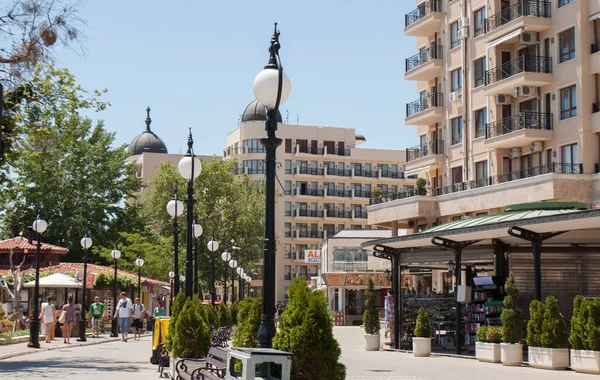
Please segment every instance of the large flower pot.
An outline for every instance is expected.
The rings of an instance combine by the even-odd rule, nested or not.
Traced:
[[[191,375],[194,370],[198,368],[205,367],[206,365],[206,359],[204,358],[197,359],[183,358],[171,357],[169,364],[169,370],[172,379],[178,379],[177,369],[182,370],[182,368],[186,372]]]
[[[571,349],[570,352],[571,364],[571,368],[577,372],[585,373],[600,374],[600,351],[584,350],[575,350]]]
[[[364,335],[365,341],[365,350],[368,351],[378,351],[380,347],[380,334],[366,334]]]
[[[431,352],[431,338],[424,338],[414,337],[412,338],[413,342],[413,355],[416,357],[426,357],[430,356]]]
[[[476,356],[477,360],[484,362],[501,363],[501,351],[500,344],[496,343],[480,342],[476,342]]]
[[[555,348],[533,347],[529,347],[528,356],[528,362],[531,367],[536,368],[558,370],[563,370],[569,367],[569,348]]]
[[[523,359],[523,344],[517,344],[501,343],[501,361],[503,365],[508,366],[521,366]]]

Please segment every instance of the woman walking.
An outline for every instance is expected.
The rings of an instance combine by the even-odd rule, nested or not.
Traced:
[[[63,310],[65,313],[65,321],[64,323],[65,331],[64,344],[70,344],[70,339],[74,325],[75,313],[75,308],[73,304],[73,296],[68,296],[68,304],[63,306]]]
[[[158,305],[157,306],[154,310],[154,317],[165,316],[165,311],[161,301],[158,301]]]
[[[52,302],[52,297],[48,295],[47,300],[47,304],[43,306],[42,310],[39,317],[45,325],[46,331],[46,343],[51,343],[52,337],[52,331],[56,317],[56,310]]]

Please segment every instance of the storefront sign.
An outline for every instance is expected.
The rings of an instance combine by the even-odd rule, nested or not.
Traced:
[[[328,286],[344,286],[345,284],[346,279],[346,275],[343,273],[328,273],[323,275],[325,283]]]
[[[365,277],[366,277],[364,273],[348,273],[347,276],[346,281],[346,285],[349,286],[364,286],[365,284]]]
[[[391,279],[386,279],[384,273],[375,273],[371,275],[373,279],[374,285],[374,286],[379,287],[391,287]]]
[[[305,250],[305,263],[321,263],[322,250]]]

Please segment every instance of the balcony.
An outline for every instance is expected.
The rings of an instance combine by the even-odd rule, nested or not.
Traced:
[[[332,268],[331,272],[369,272],[368,266],[368,262],[332,262]]]
[[[405,23],[404,36],[427,37],[440,30],[443,17],[442,11],[441,0],[428,0],[419,4],[416,9],[405,15]]]
[[[363,170],[359,167],[355,167],[354,169],[353,176],[360,177],[375,178],[379,178],[379,171],[377,170]]]
[[[541,113],[530,111],[525,111],[515,115],[486,125],[486,137],[485,146],[492,148],[508,148],[525,145],[537,141],[543,141],[553,139],[553,115],[548,113]]]
[[[492,41],[512,31],[523,28],[529,32],[539,32],[550,28],[551,24],[551,10],[552,6],[550,1],[530,0],[521,0],[514,4],[487,18],[484,25],[486,42]]]
[[[442,56],[443,58],[443,47],[440,45],[432,45],[432,46],[405,60],[405,80],[412,80],[423,81],[439,75],[443,66]]]
[[[407,125],[426,126],[442,121],[444,116],[443,107],[443,93],[434,93],[416,101],[406,104],[406,118],[405,122]]]
[[[354,197],[363,198],[371,198],[372,196],[372,195],[371,191],[355,190],[354,191]]]
[[[325,171],[325,175],[338,176],[351,177],[352,175],[352,171],[350,170],[342,169],[330,168],[326,168]]]
[[[350,211],[336,210],[327,210],[327,217],[330,218],[344,218],[351,219],[352,217],[352,212]]]
[[[592,44],[591,48],[590,63],[590,74],[600,74],[600,42],[595,42],[597,43]]]
[[[404,179],[404,172],[387,171],[383,171],[382,169],[380,177],[383,178],[402,179]]]
[[[322,189],[308,189],[296,188],[295,191],[294,195],[297,196],[313,196],[320,197],[324,195],[324,193]]]
[[[318,148],[317,146],[297,145],[296,144],[295,150],[295,154],[298,155],[302,154],[315,155],[324,155],[324,148]]]
[[[430,141],[424,144],[409,148],[406,149],[406,158],[407,166],[406,170],[410,170],[422,166],[427,166],[435,164],[444,160],[444,144],[443,140],[436,140],[434,141]]]
[[[394,193],[383,194],[381,197],[371,198],[369,204],[374,205],[388,202],[400,199],[404,199],[413,197],[419,195],[423,196],[427,195],[427,189],[414,189],[412,190]]]
[[[330,189],[326,189],[325,192],[325,196],[332,197],[339,197],[348,198],[352,197],[352,191],[350,190],[342,190]]]
[[[324,149],[324,155],[326,156],[330,155],[341,156],[350,156],[350,149],[340,149],[337,147],[332,148],[334,149],[330,149],[326,146]]]
[[[516,59],[505,63],[490,70],[486,71],[486,86],[483,93],[487,96],[491,96],[499,94],[512,94],[515,87],[522,86],[530,86],[541,87],[552,83],[552,62],[551,57],[533,56],[524,55]]]
[[[250,154],[254,154],[265,153],[266,151],[264,147],[253,148],[245,147],[241,147],[235,148],[229,147],[225,149],[224,148],[223,153],[224,157],[241,155]]]
[[[299,238],[318,239],[323,239],[324,233],[323,231],[303,230],[296,230],[295,233],[295,238]]]
[[[324,211],[322,210],[315,210],[301,209],[297,209],[297,213],[296,216],[299,217],[320,218],[324,217]]]
[[[354,211],[353,218],[358,219],[367,219],[367,214],[366,210],[361,210],[359,211]]]
[[[300,166],[302,167],[295,167],[293,171],[294,175],[311,175],[322,176],[324,173],[324,169],[305,167]]]

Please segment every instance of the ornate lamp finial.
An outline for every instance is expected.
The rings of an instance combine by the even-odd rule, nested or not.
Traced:
[[[192,134],[191,127],[189,127],[188,142],[188,148],[187,155],[192,155],[193,143],[193,139]]]
[[[146,128],[147,132],[151,132],[150,127],[151,121],[152,121],[150,117],[150,111],[151,111],[150,107],[147,107],[146,112],[147,110],[147,117],[145,121],[146,125]]]

